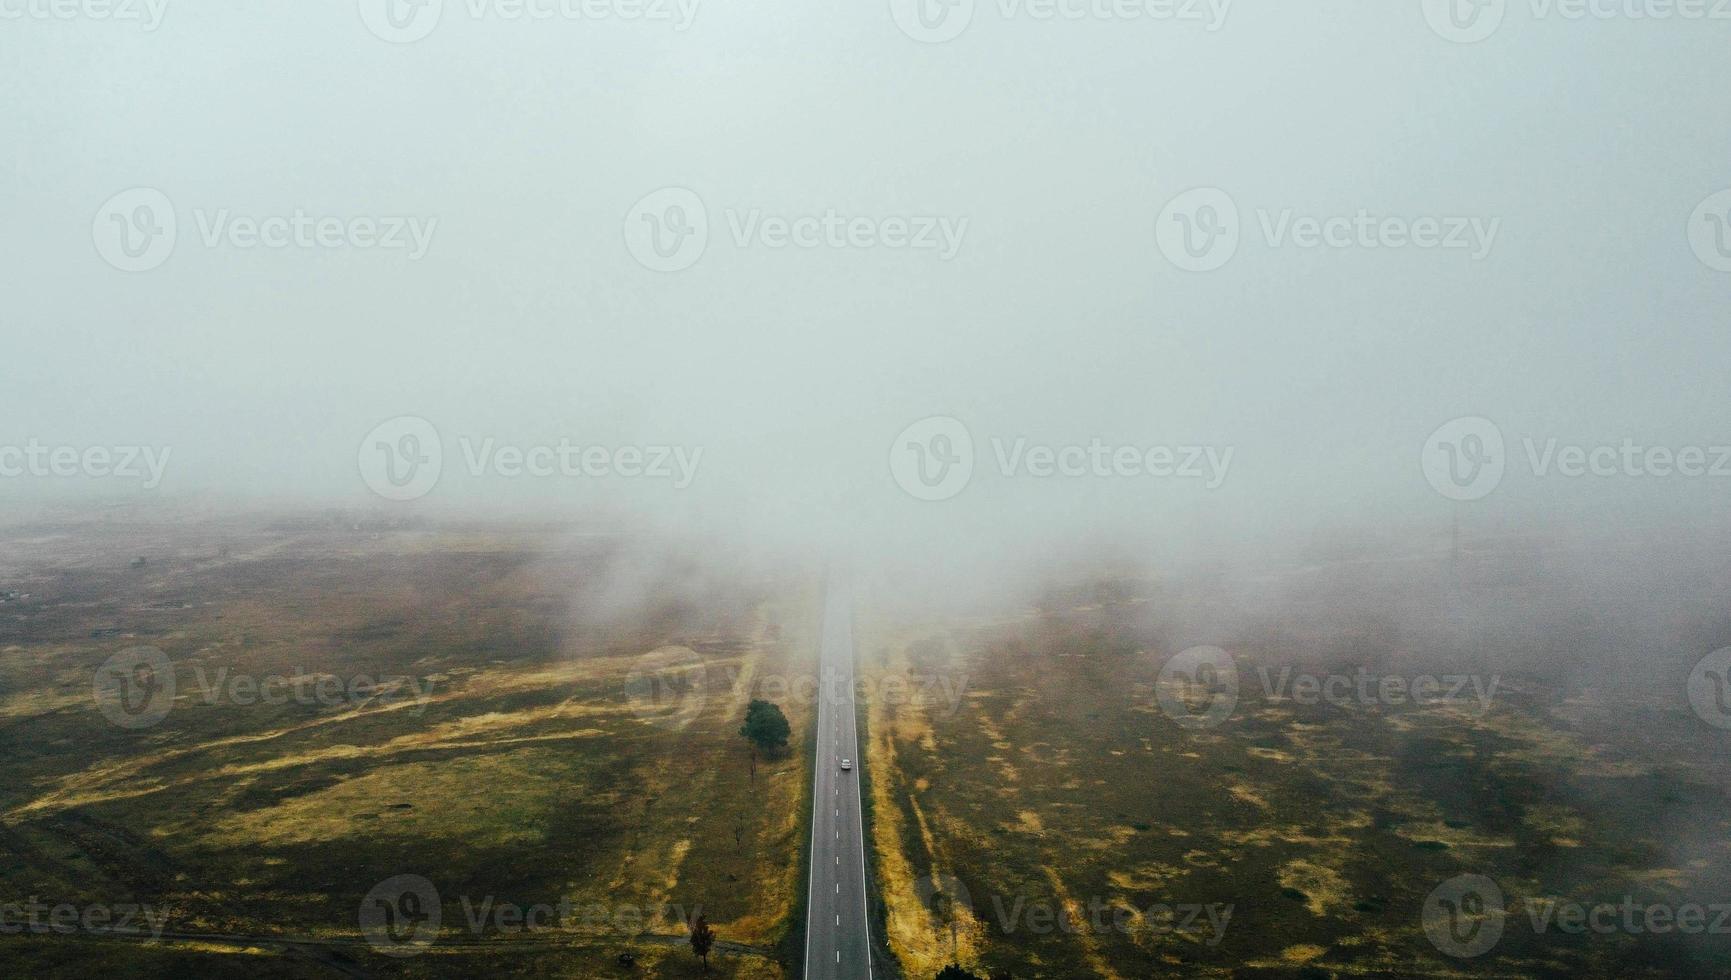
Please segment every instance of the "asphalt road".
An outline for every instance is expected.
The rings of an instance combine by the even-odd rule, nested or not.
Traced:
[[[850,590],[844,580],[832,577],[826,601],[819,665],[819,691],[814,784],[814,802],[805,980],[870,980],[874,973],[870,958],[865,883],[864,844],[858,771],[862,764],[855,727],[854,660]],[[853,761],[854,770],[842,772],[839,763],[844,758]]]

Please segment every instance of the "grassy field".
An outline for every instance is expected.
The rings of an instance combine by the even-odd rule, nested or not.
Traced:
[[[1,548],[0,661],[0,902],[148,910],[162,918],[160,942],[85,928],[0,933],[0,953],[11,975],[167,977],[703,975],[685,940],[685,919],[701,912],[720,937],[710,976],[784,977],[776,947],[788,937],[803,884],[806,705],[786,703],[796,742],[786,759],[752,761],[736,729],[753,692],[809,662],[821,607],[815,578],[719,575],[613,537],[546,528],[468,530],[370,526],[332,517],[284,524],[131,525],[75,524],[10,529]],[[385,955],[363,935],[359,915],[374,886],[404,874],[426,879],[442,904],[437,940],[412,956]],[[103,713],[93,679],[113,654],[146,645],[171,659],[175,694],[157,723],[127,728]],[[531,929],[505,909],[545,907]]]
[[[1605,977],[1731,975],[1731,935],[1573,934],[1531,925],[1533,913],[1558,904],[1730,902],[1731,836],[1723,736],[1703,728],[1680,695],[1566,686],[1529,672],[1497,674],[1494,695],[1417,703],[1386,697],[1301,698],[1281,676],[1416,675],[1428,665],[1394,655],[1424,644],[1415,634],[1388,636],[1374,622],[1317,615],[1290,591],[1250,621],[1208,615],[1209,596],[1158,580],[1115,579],[1052,591],[1004,612],[913,616],[884,605],[861,615],[862,668],[874,692],[867,763],[874,775],[874,837],[891,944],[910,977],[929,978],[953,958],[983,976],[1222,977],[1436,976]],[[1503,935],[1491,948],[1471,957],[1443,951],[1424,928],[1433,890],[1463,874],[1487,875],[1504,893]],[[1198,685],[1160,676],[1168,657],[1201,642],[1224,647],[1239,680],[1236,709],[1217,726],[1185,728],[1160,706],[1163,691],[1198,715],[1227,690],[1220,678]],[[903,690],[933,690],[939,677],[960,697],[884,697],[892,680]]]

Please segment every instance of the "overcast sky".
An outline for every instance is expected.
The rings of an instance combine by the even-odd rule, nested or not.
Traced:
[[[1569,18],[1522,0],[1459,23],[1421,1],[1081,4],[1047,20],[1042,4],[992,0],[924,11],[898,5],[590,0],[533,20],[494,0],[453,0],[386,18],[385,2],[135,4],[142,21],[51,17],[41,0],[0,0],[0,337],[0,447],[167,447],[158,482],[1,456],[0,504],[107,494],[349,504],[417,511],[614,504],[711,523],[913,534],[940,527],[1016,536],[1027,528],[1308,527],[1366,520],[1541,519],[1606,504],[1651,519],[1719,517],[1731,478],[1631,472],[1623,442],[1681,452],[1731,444],[1724,406],[1731,333],[1731,198],[1731,86],[1731,20]],[[1505,441],[1500,479],[1457,468],[1456,505],[1420,465],[1439,426],[1481,416]],[[437,483],[386,498],[370,488],[365,454],[409,451],[400,417],[426,420],[443,455]],[[901,434],[933,415],[958,421],[973,441],[971,478],[906,490],[891,450],[943,460],[949,423]],[[510,476],[497,447],[555,451],[561,442],[607,448],[606,471]],[[1573,477],[1534,469],[1548,444],[1620,447],[1613,473]],[[620,447],[683,449],[686,476],[620,476]],[[1038,476],[1038,447],[1098,447],[1075,476]]]

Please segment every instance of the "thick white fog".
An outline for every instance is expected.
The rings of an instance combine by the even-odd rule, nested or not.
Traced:
[[[1350,531],[1443,541],[1457,517],[1470,532],[1723,524],[1731,469],[1723,404],[1731,285],[1731,21],[1689,5],[1496,3],[1001,2],[820,4],[469,0],[296,4],[0,0],[1,209],[0,505],[16,517],[83,500],[220,508],[339,506],[427,516],[598,513],[802,547],[1022,554],[1055,540],[1149,542],[1206,552]]]

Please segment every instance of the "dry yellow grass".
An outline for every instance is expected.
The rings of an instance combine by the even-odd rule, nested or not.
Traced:
[[[937,856],[931,828],[916,796],[908,799],[917,825],[910,828],[902,815],[899,796],[911,793],[896,768],[897,741],[928,743],[933,736],[920,708],[910,704],[886,704],[882,698],[870,700],[867,763],[874,776],[871,784],[873,804],[872,844],[886,913],[885,928],[888,944],[909,977],[932,976],[951,960],[951,937],[946,924],[936,921],[922,900],[919,879],[938,880],[948,873]],[[909,669],[905,639],[862,639],[860,670],[869,690],[882,690],[885,675],[905,675]],[[981,927],[970,909],[956,905],[955,956],[965,964],[977,958],[977,936]],[[914,839],[932,870],[930,876],[920,875],[908,859],[907,845]]]
[[[1280,868],[1278,879],[1280,886],[1304,893],[1306,907],[1313,915],[1326,916],[1348,908],[1352,897],[1345,877],[1334,867],[1313,860],[1294,860]]]
[[[1044,869],[1048,883],[1062,913],[1070,918],[1091,975],[1109,980],[1122,980],[1118,972],[1114,970],[1102,955],[1098,933],[1086,927],[1086,913],[1083,909],[1083,904],[1075,899],[1057,871],[1049,865]]]

